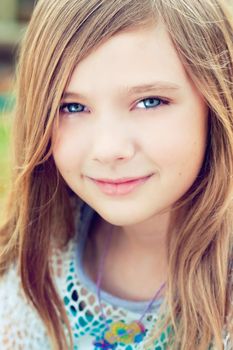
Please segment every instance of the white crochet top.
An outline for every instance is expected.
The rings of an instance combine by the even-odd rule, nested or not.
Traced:
[[[146,333],[142,341],[137,343],[116,343],[116,345],[107,345],[100,342],[103,337],[103,333],[106,329],[106,323],[101,316],[96,290],[96,285],[85,273],[82,266],[82,255],[84,248],[86,239],[94,213],[95,212],[85,204],[82,211],[78,227],[79,233],[76,238],[70,241],[66,251],[54,250],[51,259],[52,268],[55,278],[55,283],[58,292],[65,305],[73,332],[74,346],[74,350],[106,350],[110,349],[125,350],[142,350],[158,317],[158,310],[163,300],[156,300],[150,313],[146,314],[142,322],[146,328]],[[26,299],[22,290],[18,274],[15,266],[12,266],[8,272],[0,280],[0,350],[52,350],[51,344],[44,325],[34,308]],[[121,299],[102,291],[101,296],[103,303],[104,311],[107,318],[107,322],[110,327],[112,322],[121,321],[126,324],[139,319],[149,302],[134,302]],[[153,343],[155,344],[146,350],[163,350],[168,349],[166,345],[170,327]],[[227,336],[224,339],[224,350],[233,350],[230,346]],[[120,329],[116,327],[115,332],[119,332],[124,331],[124,324]]]

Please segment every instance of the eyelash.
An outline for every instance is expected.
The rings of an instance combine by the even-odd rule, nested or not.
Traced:
[[[85,112],[85,108],[86,106],[80,103],[72,102],[70,103],[64,103],[60,106],[59,110],[61,114],[66,115],[79,113],[83,113]],[[143,103],[146,101],[153,100],[157,100],[160,102],[156,105],[151,107],[146,108],[145,104],[144,103],[145,108],[141,108],[141,106],[139,109],[152,110],[162,105],[167,105],[171,102],[167,99],[151,96],[137,101],[136,105]],[[69,111],[65,111],[65,109],[71,107],[69,106],[73,106],[75,105],[78,107],[84,107],[84,110],[78,111],[73,111],[75,112]]]

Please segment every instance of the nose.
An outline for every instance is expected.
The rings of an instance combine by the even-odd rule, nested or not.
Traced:
[[[95,139],[93,141],[93,160],[97,161],[104,164],[113,164],[117,162],[121,162],[130,160],[134,156],[135,150],[134,139],[132,133],[126,123],[122,122],[105,122],[100,125],[96,131]]]

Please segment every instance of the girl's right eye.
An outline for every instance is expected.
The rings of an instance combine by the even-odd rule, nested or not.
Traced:
[[[79,103],[64,103],[60,106],[59,110],[61,114],[72,114],[86,112],[88,111],[86,106]]]

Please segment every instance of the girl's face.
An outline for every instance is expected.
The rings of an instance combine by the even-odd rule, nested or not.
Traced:
[[[92,207],[107,221],[115,225],[131,225],[153,218],[163,210],[168,209],[190,188],[197,176],[202,165],[206,146],[207,124],[207,108],[202,97],[189,79],[163,25],[161,23],[152,27],[136,29],[115,35],[95,50],[77,66],[67,87],[61,104],[59,128],[54,131],[53,139],[54,145],[53,153],[56,165],[66,182],[75,193]],[[106,184],[107,180],[118,180],[124,178],[142,178],[146,179],[125,184]],[[105,183],[95,183],[95,179],[105,179]]]

